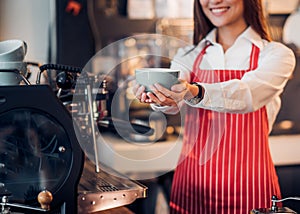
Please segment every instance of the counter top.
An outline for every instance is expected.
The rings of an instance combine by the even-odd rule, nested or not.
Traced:
[[[165,141],[161,141],[153,143],[151,142],[129,142],[119,137],[114,136],[111,134],[106,134],[97,138],[98,148],[99,159],[101,163],[103,163],[117,171],[130,177],[134,179],[143,179],[143,177],[148,178],[152,178],[157,177],[160,173],[163,174],[174,169],[176,167],[177,161],[181,150],[182,142],[182,137],[176,138],[178,137],[171,136]],[[131,175],[137,173],[142,173],[137,177]]]
[[[101,162],[118,171],[124,174],[129,175],[136,173],[141,173],[148,177],[153,175],[153,177],[157,176],[158,174],[167,172],[175,168],[181,150],[182,142],[182,137],[169,136],[166,141],[162,141],[153,143],[149,142],[129,142],[119,137],[117,137],[111,134],[106,134],[96,139],[98,140],[99,158]],[[300,164],[300,134],[298,135],[285,135],[271,136],[269,137],[271,154],[275,165],[279,166],[284,165],[293,165]]]
[[[294,135],[278,135],[270,136],[269,139],[270,149],[274,164],[277,166],[288,165],[296,165],[300,164],[300,134],[296,134]]]

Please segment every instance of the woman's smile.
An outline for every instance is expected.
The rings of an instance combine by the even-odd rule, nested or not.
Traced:
[[[210,10],[213,14],[217,16],[220,15],[221,15],[230,9],[230,7],[218,7],[216,8],[211,8]]]
[[[230,26],[234,28],[244,22],[245,23],[243,15],[244,11],[244,9],[243,0],[199,0],[202,7],[203,11],[207,17],[212,23],[214,26],[219,27],[225,27]]]

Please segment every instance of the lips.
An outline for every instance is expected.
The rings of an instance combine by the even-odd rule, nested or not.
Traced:
[[[216,8],[211,8],[210,11],[214,14],[220,14],[225,12],[230,8],[228,7],[220,7]]]

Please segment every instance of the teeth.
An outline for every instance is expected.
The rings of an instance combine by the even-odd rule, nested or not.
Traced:
[[[215,8],[210,10],[214,13],[219,13],[224,12],[228,9],[226,8]]]

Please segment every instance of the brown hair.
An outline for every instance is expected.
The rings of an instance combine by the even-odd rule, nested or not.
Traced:
[[[266,20],[263,13],[262,1],[260,0],[243,0],[244,6],[244,16],[246,23],[252,27],[262,38],[268,41],[271,41],[271,37],[269,32],[267,26]],[[205,15],[200,4],[200,0],[194,0],[194,36],[193,41],[194,45],[196,45],[215,27]]]

